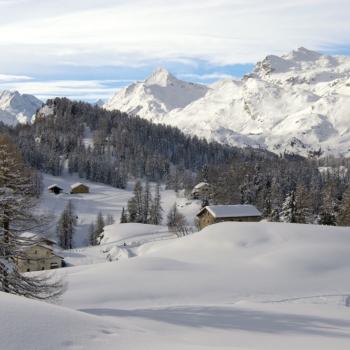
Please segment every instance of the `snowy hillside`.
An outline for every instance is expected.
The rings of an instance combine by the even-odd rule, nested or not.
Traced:
[[[165,239],[163,232],[155,233],[152,241],[150,233],[154,228],[149,225],[133,224],[116,224],[106,228],[108,239],[104,244],[117,245],[119,239],[127,241],[127,246],[136,239],[140,244],[133,254],[112,262],[84,264],[59,270],[65,277],[68,283],[68,291],[64,294],[60,307],[12,296],[0,294],[1,320],[0,336],[7,349],[116,349],[183,349],[187,350],[198,349],[214,350],[223,349],[325,349],[348,350],[350,342],[350,316],[348,310],[350,295],[349,267],[350,260],[347,247],[350,243],[350,235],[347,228],[324,227],[309,225],[263,223],[219,223],[186,237]],[[33,313],[37,322],[30,322]],[[81,249],[80,254],[92,254]],[[96,253],[100,247],[91,247]]]
[[[7,326],[0,330],[1,342],[1,349],[12,350],[26,349],[31,350],[64,349],[112,349],[113,343],[118,335],[118,327],[110,321],[92,315],[42,302],[33,301],[25,298],[7,294],[0,292],[0,309],[1,307],[0,320],[1,324]]]
[[[5,91],[0,92],[0,121],[6,124],[10,125],[14,125],[18,123],[26,123],[31,121],[33,116],[36,112],[42,105],[42,101],[31,95],[25,94],[21,94],[17,91],[3,90]]]
[[[86,194],[75,194],[73,195],[69,193],[71,185],[82,180],[76,176],[65,175],[61,177],[57,177],[45,174],[43,178],[44,188],[37,210],[48,215],[53,215],[54,219],[47,235],[55,239],[57,220],[70,199],[75,207],[76,213],[78,217],[76,231],[74,238],[74,247],[82,247],[88,245],[88,233],[89,225],[96,220],[96,216],[100,212],[104,215],[112,215],[117,222],[119,222],[121,213],[123,207],[127,208],[127,202],[132,196],[133,183],[130,183],[126,190],[116,188],[99,183],[83,180],[84,184],[88,185],[90,189],[90,193]],[[163,218],[165,223],[166,214],[172,205],[176,202],[179,209],[186,217],[188,224],[193,226],[195,215],[200,209],[200,201],[189,201],[185,197],[177,195],[173,190],[166,190],[162,187],[161,192],[161,201],[163,209]],[[63,189],[63,193],[56,195],[48,191],[46,187],[56,184]],[[163,226],[161,230],[165,231]]]
[[[350,131],[349,126],[350,112],[350,56],[326,56],[303,48],[299,49],[281,57],[269,56],[257,64],[253,72],[239,81],[227,79],[216,83],[206,89],[202,87],[199,94],[189,94],[186,103],[175,103],[169,107],[165,101],[177,101],[184,90],[174,88],[174,84],[165,84],[159,76],[172,76],[163,70],[154,73],[154,75],[143,83],[138,83],[119,91],[105,107],[109,109],[116,109],[137,114],[144,118],[176,126],[188,133],[227,144],[241,146],[247,145],[266,148],[277,153],[288,152],[306,155],[320,150],[326,154],[341,154],[350,155]],[[175,87],[182,84],[178,79],[170,78],[176,81]],[[149,81],[152,81],[152,90],[148,90]],[[162,91],[161,95],[155,92]],[[187,87],[188,83],[183,82]]]

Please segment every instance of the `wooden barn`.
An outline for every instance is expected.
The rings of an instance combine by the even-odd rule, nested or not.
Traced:
[[[247,222],[257,222],[261,220],[262,215],[256,207],[252,205],[214,205],[210,206],[207,206],[201,209],[201,210],[197,215],[199,221],[199,225],[200,229],[212,224],[226,221]]]
[[[71,188],[70,193],[73,194],[85,193],[89,193],[89,187],[86,185],[82,183],[76,183],[72,185],[71,184]]]
[[[48,191],[57,195],[59,194],[64,190],[56,184],[54,184],[48,187]]]

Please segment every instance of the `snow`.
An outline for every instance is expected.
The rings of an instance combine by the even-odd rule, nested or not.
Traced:
[[[0,293],[1,346],[7,349],[133,349],[183,349],[188,350],[249,349],[256,350],[327,349],[348,350],[350,343],[350,281],[347,277],[350,272],[350,232],[348,228],[264,222],[254,223],[226,222],[209,226],[180,239],[168,232],[167,227],[132,223],[120,224],[118,220],[121,211],[132,194],[132,182],[125,191],[100,184],[84,181],[92,191],[89,195],[52,194],[44,190],[38,210],[50,210],[58,216],[70,198],[74,202],[78,218],[75,249],[60,252],[70,267],[54,270],[67,281],[68,288],[58,305],[33,301]],[[116,223],[105,227],[101,245],[92,247],[86,247],[87,227],[99,211],[115,215]],[[189,223],[201,207],[199,201],[190,201],[175,192],[161,188],[162,204],[166,212],[175,201]],[[44,175],[44,184],[55,183],[65,189],[80,179],[74,176],[55,177]]]
[[[349,169],[344,166],[333,167],[327,166],[320,166],[322,167],[318,167],[319,172],[324,175],[331,174],[333,175],[338,174],[341,178],[345,178],[347,176],[348,170]]]
[[[84,180],[84,184],[88,186],[90,192],[86,194],[69,194],[71,186],[75,186],[81,179],[76,176],[65,175],[61,177],[57,177],[45,174],[43,175],[44,188],[37,211],[42,213],[53,216],[51,225],[47,234],[55,239],[56,222],[70,199],[75,207],[75,211],[78,217],[76,231],[74,237],[74,247],[79,248],[88,245],[88,235],[89,225],[96,220],[97,215],[100,211],[104,216],[112,215],[117,223],[119,222],[123,206],[127,208],[127,202],[132,196],[132,191],[134,183],[130,182],[126,190],[114,188],[110,186]],[[167,213],[171,206],[176,202],[180,212],[184,214],[187,219],[189,225],[193,226],[196,213],[200,210],[200,202],[189,200],[171,190],[166,190],[162,187],[161,192],[161,199],[163,210],[163,217],[165,223]],[[56,195],[46,190],[53,183],[63,189],[63,193]],[[155,185],[151,183],[151,190],[153,191]]]
[[[155,71],[148,79],[143,82],[138,82],[133,84],[125,89],[120,90],[103,106],[110,111],[115,109],[145,118],[162,122],[165,115],[169,112],[178,108],[182,109],[198,98],[203,97],[209,89],[206,86],[187,82],[179,80],[169,73],[167,70],[160,68]]]
[[[211,206],[206,206],[205,209],[206,209],[210,212],[213,217],[218,218],[236,217],[253,216],[260,216],[262,215],[257,208],[251,205],[213,205]]]
[[[178,127],[186,133],[227,144],[242,147],[249,146],[266,148],[276,153],[286,152],[307,155],[320,149],[325,154],[350,156],[349,110],[350,106],[350,58],[346,56],[327,56],[301,47],[281,57],[270,55],[257,64],[253,72],[239,80],[226,79],[204,88],[195,84],[191,86],[175,78],[167,71],[160,69],[143,82],[139,82],[117,92],[115,96],[104,107],[108,109],[115,109],[134,114],[146,119]],[[196,93],[188,93],[187,88]]]
[[[14,125],[18,123],[26,123],[31,122],[33,116],[36,112],[42,105],[42,101],[31,95],[21,94],[17,91],[3,90],[5,91],[0,91],[0,121],[6,124],[10,125]]]
[[[73,189],[82,185],[85,185],[83,183],[79,182],[73,184],[69,187],[72,189]]]
[[[197,184],[194,188],[196,190],[201,189],[201,188],[209,186],[209,184],[205,182],[201,182]]]
[[[70,288],[62,299],[64,306],[98,316],[104,319],[119,321],[130,332],[119,345],[135,349],[143,349],[146,343],[152,349],[173,348],[218,349],[222,348],[279,349],[294,349],[298,346],[321,349],[347,349],[350,343],[350,316],[346,308],[350,283],[348,278],[350,258],[346,248],[350,242],[350,235],[347,228],[337,228],[290,224],[256,223],[220,223],[184,238],[147,242],[138,248],[136,256],[109,263],[73,267],[65,270]],[[108,234],[116,238],[126,239],[135,228],[131,226],[119,234],[111,227]],[[136,235],[142,234],[141,225]]]
[[[60,188],[57,184],[53,184],[47,187],[47,189],[50,189],[48,190],[55,188]]]
[[[0,335],[8,349],[24,348],[30,349],[61,349],[163,349],[286,349],[348,349],[350,343],[349,282],[350,257],[348,250],[350,235],[348,228],[276,223],[226,223],[210,225],[201,231],[182,238],[167,236],[162,227],[139,224],[114,224],[105,228],[105,235],[100,247],[87,248],[79,253],[89,255],[88,249],[102,254],[102,249],[122,246],[130,250],[117,260],[84,262],[75,266],[57,270],[68,281],[68,289],[62,299],[60,307],[1,294]]]
[[[33,350],[62,349],[94,349],[103,348],[106,346],[112,349],[113,343],[118,336],[118,329],[115,324],[104,319],[78,311],[73,310],[41,302],[37,302],[20,297],[0,293],[0,309],[1,307],[0,320],[2,326],[0,330],[1,344],[1,349],[12,350],[24,349]]]

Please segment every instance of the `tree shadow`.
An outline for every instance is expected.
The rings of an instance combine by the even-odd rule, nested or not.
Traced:
[[[187,307],[178,307],[159,309],[146,309],[130,310],[110,309],[106,308],[102,309],[82,309],[81,311],[100,316],[123,317],[132,317],[143,318],[167,323],[180,326],[215,328],[229,330],[239,330],[275,334],[289,333],[294,334],[314,335],[328,337],[337,337],[350,338],[350,321],[312,316],[299,315],[252,310],[244,310],[239,308],[229,307]]]

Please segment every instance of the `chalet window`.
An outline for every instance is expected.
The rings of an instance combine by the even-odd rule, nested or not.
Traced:
[[[28,267],[27,272],[30,272],[30,269]]]
[[[59,267],[58,264],[59,263],[54,263],[56,262],[50,264],[50,266],[51,269],[54,269]]]

